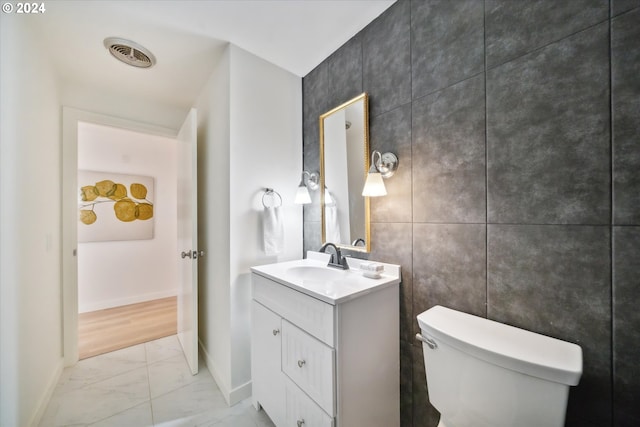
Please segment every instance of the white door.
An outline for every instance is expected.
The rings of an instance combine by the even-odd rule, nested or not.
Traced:
[[[198,251],[197,240],[197,110],[192,108],[181,128],[177,138],[178,142],[178,174],[177,195],[178,245],[179,281],[177,315],[177,334],[191,371],[195,375],[198,371],[198,315],[197,311],[198,297],[198,259],[202,253]]]

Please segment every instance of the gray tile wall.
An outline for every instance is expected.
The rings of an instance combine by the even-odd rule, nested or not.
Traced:
[[[434,305],[440,304],[579,344],[584,352],[584,373],[579,385],[571,390],[566,426],[640,426],[640,212],[640,0],[527,0],[400,0],[303,79],[304,109],[304,167],[319,170],[318,115],[364,91],[369,92],[371,148],[398,154],[401,168],[387,183],[388,196],[372,200],[372,252],[369,258],[402,264],[401,311],[401,420],[403,426],[437,426],[438,413],[428,402],[422,348],[412,339],[418,328],[415,316]],[[320,210],[317,202],[304,208],[304,250],[320,247]]]

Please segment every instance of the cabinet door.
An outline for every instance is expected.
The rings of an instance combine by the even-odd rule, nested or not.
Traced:
[[[255,301],[252,301],[252,395],[253,404],[258,409],[261,405],[274,423],[278,426],[284,425],[285,410],[284,403],[284,388],[283,375],[281,371],[281,318],[277,315]]]

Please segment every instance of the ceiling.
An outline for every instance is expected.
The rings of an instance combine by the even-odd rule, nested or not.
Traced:
[[[47,11],[34,22],[42,37],[44,50],[50,55],[54,67],[63,83],[88,88],[92,91],[146,99],[181,108],[193,106],[228,41],[299,76],[303,77],[339,47],[389,7],[396,0],[237,0],[233,1],[213,0],[186,1],[176,0],[137,1],[115,0],[85,1],[56,1],[46,2]],[[149,69],[137,69],[116,61],[103,46],[103,39],[111,36],[130,39],[150,50],[157,59],[157,64]]]

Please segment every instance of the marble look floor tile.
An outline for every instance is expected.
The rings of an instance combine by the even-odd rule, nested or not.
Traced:
[[[40,426],[53,426],[86,425],[96,422],[125,411],[149,400],[149,391],[147,371],[147,367],[143,367],[66,393],[55,395],[50,404],[54,413],[49,413],[50,419]]]
[[[244,400],[229,408],[229,417],[240,417],[248,414],[258,422],[263,422],[267,421],[267,426],[272,426],[273,424],[269,418],[264,410],[257,411],[251,402],[251,398],[249,398]]]
[[[151,364],[158,361],[167,359],[184,354],[176,335],[173,335],[168,337],[145,343],[147,363]]]
[[[257,411],[252,407],[250,397],[229,408],[204,362],[199,360],[199,373],[192,377],[176,336],[172,336],[148,343],[83,360],[73,367],[65,370],[39,425],[41,427],[189,427],[224,426],[245,427],[275,427],[264,411]]]
[[[206,367],[201,364],[198,375],[192,375],[189,367],[183,354],[148,365],[149,374],[150,394],[152,399],[180,388],[186,385],[205,379],[206,380],[212,381],[212,377]]]
[[[59,403],[59,395],[54,392],[54,394],[51,398],[44,412],[40,421],[39,422],[38,427],[49,427],[53,426],[53,424]]]
[[[251,399],[249,398],[237,404],[233,408],[238,408],[236,413],[227,419],[222,420],[232,421],[236,417],[243,417],[247,415],[251,418],[257,427],[275,427],[275,425],[264,410],[257,410],[253,407],[251,403]]]
[[[99,382],[117,375],[137,369],[146,365],[145,358],[145,349],[143,344],[112,352],[93,357],[79,361],[75,366],[65,369],[62,374],[57,386],[56,392],[63,393],[74,390],[93,383]]]
[[[253,417],[248,413],[239,415],[227,417],[220,421],[216,422],[212,424],[207,424],[202,427],[258,427],[259,425]]]
[[[229,408],[218,388],[213,380],[201,380],[165,394],[152,400],[152,410],[154,422],[164,427],[173,426],[198,426],[224,419],[229,413],[232,408]]]
[[[154,425],[153,423],[150,402],[147,401],[135,407],[90,425],[90,427],[150,427]]]
[[[255,411],[255,409],[249,407],[249,411],[253,411],[253,413],[252,417],[256,420],[258,427],[275,427],[275,425],[268,416],[263,410],[259,411]]]

